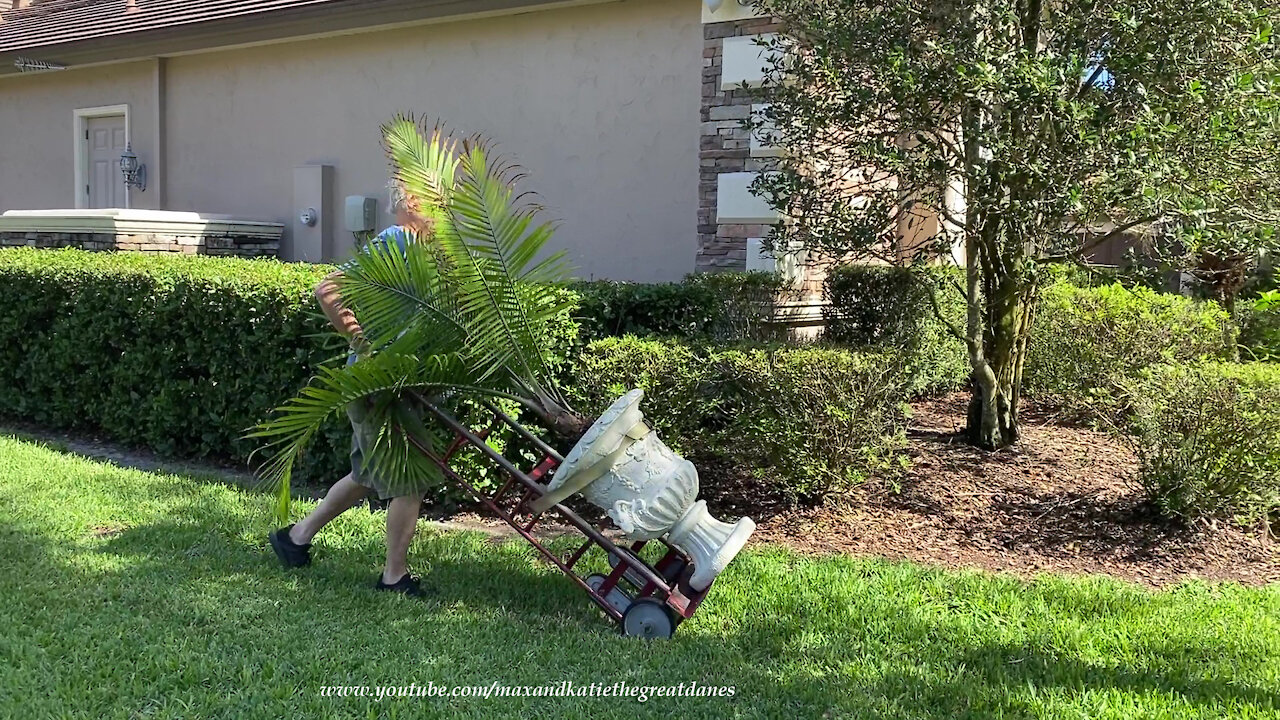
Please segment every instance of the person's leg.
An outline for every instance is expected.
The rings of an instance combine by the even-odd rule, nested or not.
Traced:
[[[324,498],[311,513],[293,526],[289,533],[289,539],[296,544],[303,545],[309,544],[314,536],[326,525],[335,518],[361,501],[370,492],[369,488],[356,483],[352,476],[348,474],[332,486]]]
[[[387,553],[382,582],[389,585],[397,582],[408,574],[407,552],[416,529],[424,494],[416,494],[393,498],[389,505],[386,516]]]

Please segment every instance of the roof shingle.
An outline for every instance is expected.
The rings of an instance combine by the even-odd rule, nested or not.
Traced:
[[[0,11],[0,53],[40,48],[92,39],[269,13],[276,11],[341,2],[337,0],[44,0],[24,8]]]

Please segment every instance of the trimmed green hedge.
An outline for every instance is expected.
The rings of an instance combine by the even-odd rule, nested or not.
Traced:
[[[18,248],[0,252],[0,389],[0,414],[53,426],[91,430],[118,441],[149,447],[165,455],[245,459],[255,446],[241,434],[304,384],[317,364],[342,350],[324,331],[326,324],[316,309],[313,288],[331,267],[228,258],[160,256],[134,253],[111,254]],[[327,477],[345,465],[350,440],[338,422],[314,444],[299,471],[305,478]]]
[[[0,390],[0,415],[50,426],[86,430],[168,455],[244,462],[256,446],[241,435],[305,383],[321,362],[340,358],[345,350],[317,310],[312,290],[331,267],[258,260],[21,249],[0,251]],[[881,356],[811,348],[736,349],[624,338],[577,344],[578,327],[565,315],[564,384],[585,412],[598,412],[634,382],[650,391],[645,410],[674,445],[711,464],[703,477],[713,483],[720,477],[759,479],[787,498],[814,497],[856,481],[890,461],[903,431],[902,390],[897,368]],[[350,430],[344,418],[336,418],[312,446],[298,469],[300,480],[331,481],[347,471]]]
[[[1229,315],[1214,303],[1154,291],[1144,287],[1127,288],[1118,284],[1088,288],[1057,282],[1044,289],[1036,313],[1024,374],[1024,392],[1069,407],[1110,395],[1120,379],[1132,377],[1142,368],[1165,362],[1182,363],[1213,359],[1232,359],[1236,332]]]
[[[962,278],[959,269],[942,267],[923,270],[886,266],[852,265],[832,269],[824,283],[826,339],[856,347],[868,347],[898,352],[909,379],[909,390],[912,395],[934,394],[959,389],[965,385],[970,373],[967,355],[963,345],[938,318],[930,299],[930,285],[934,286],[943,317],[961,328],[965,321],[965,305],[962,295],[949,284]]]
[[[750,272],[746,273],[706,273],[689,275],[683,282],[647,284],[612,281],[573,282],[569,287],[580,296],[580,306],[576,314],[586,338],[631,335],[647,336],[651,335],[736,341],[767,339],[773,332],[766,322],[772,314],[774,298],[783,285],[780,277],[774,273]]]
[[[669,340],[628,337],[603,339],[589,344],[581,358],[572,400],[582,410],[597,413],[632,386],[646,390],[645,414],[668,443],[700,464],[700,468],[726,464],[754,475],[757,481],[791,499],[813,499],[848,488],[874,473],[894,467],[904,436],[906,419],[903,401],[907,379],[891,353],[856,352],[822,347],[716,347]]]
[[[1280,529],[1280,365],[1269,363],[1205,363],[1193,365],[1159,365],[1124,383],[1131,411],[1127,424],[1140,452],[1142,481],[1161,511],[1170,516],[1189,520],[1205,517],[1223,517],[1252,528],[1265,521]]]

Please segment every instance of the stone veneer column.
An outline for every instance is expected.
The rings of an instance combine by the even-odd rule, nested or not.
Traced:
[[[777,28],[776,21],[737,4],[736,0],[725,0],[717,11],[703,10],[704,46],[702,88],[697,271],[739,271],[759,268],[758,239],[769,235],[769,213],[762,204],[744,196],[744,186],[767,166],[769,150],[753,146],[750,133],[741,127],[758,98],[750,91],[742,88],[741,81],[758,84],[759,72],[765,64],[752,40]],[[726,42],[731,46],[728,62],[734,76],[726,76]]]

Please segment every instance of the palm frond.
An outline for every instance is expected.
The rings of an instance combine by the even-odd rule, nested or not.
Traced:
[[[423,207],[413,208],[423,214],[432,209],[442,209],[448,206],[459,161],[457,150],[458,143],[439,124],[428,130],[425,122],[419,123],[410,115],[398,114],[381,128],[384,148],[395,169],[395,176],[411,200],[415,200]]]
[[[409,444],[404,428],[408,427],[396,413],[419,393],[434,394],[443,392],[519,400],[502,388],[473,385],[471,371],[457,355],[443,354],[423,357],[382,352],[363,359],[351,365],[336,368],[324,367],[299,394],[276,409],[270,419],[250,431],[247,436],[262,440],[262,449],[273,454],[258,471],[261,476],[276,485],[278,517],[287,519],[290,501],[292,469],[299,455],[327,420],[344,412],[350,404],[373,400],[369,422],[381,428],[374,449],[366,459],[383,474],[387,482],[411,484],[419,481],[412,476],[423,465],[408,461],[405,452]]]
[[[479,139],[457,142],[442,129],[401,114],[382,127],[384,148],[393,165],[395,181],[403,188],[415,212],[431,220],[429,233],[401,247],[373,243],[346,265],[337,285],[344,304],[354,311],[374,352],[350,366],[322,369],[302,391],[251,432],[271,455],[260,472],[277,485],[277,513],[283,521],[288,516],[291,474],[298,456],[327,420],[352,406],[367,414],[360,426],[373,432],[363,443],[366,467],[389,486],[419,487],[438,470],[414,446],[436,447],[441,440],[421,413],[421,396],[484,397],[511,399],[551,420],[569,411],[555,381],[550,359],[551,323],[565,308],[565,301],[547,288],[568,276],[563,253],[545,253],[555,226],[537,219],[539,208],[514,188],[520,177],[516,167],[492,156],[488,145]]]
[[[367,246],[345,265],[337,283],[345,305],[356,313],[366,337],[377,349],[400,337],[407,325],[434,328],[436,341],[445,349],[463,347],[467,332],[459,317],[454,295],[442,286],[449,280],[441,270],[437,251],[430,244],[415,239],[402,249],[386,243],[375,243]],[[434,354],[420,349],[421,354]]]
[[[547,361],[545,325],[553,316],[529,305],[519,287],[564,278],[563,254],[558,253],[537,264],[533,262],[552,235],[551,224],[533,225],[536,208],[513,197],[514,170],[500,161],[490,162],[485,144],[477,141],[466,143],[450,207],[453,233],[440,239],[441,248],[451,260],[451,272],[457,280],[460,307],[473,323],[475,346],[485,349],[484,366],[487,373],[508,366],[543,395],[560,401]],[[532,278],[529,269],[537,270]]]

